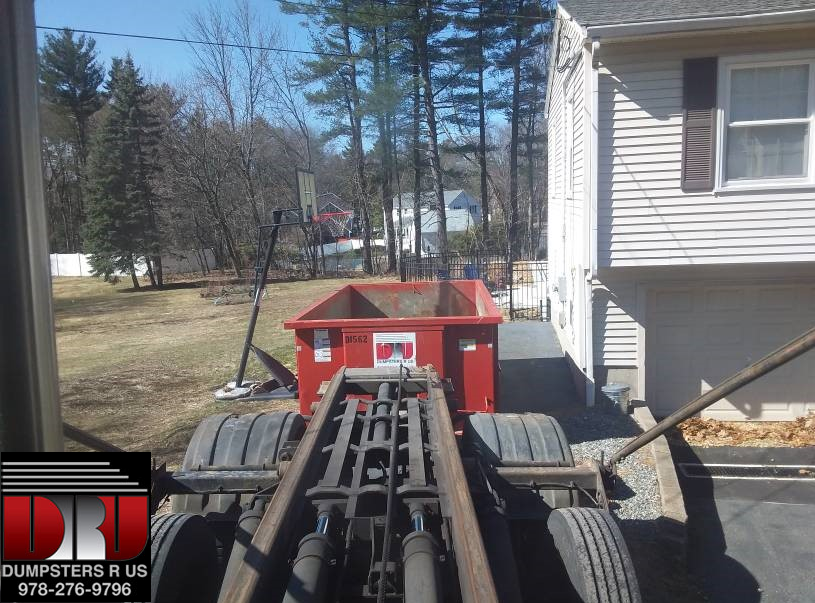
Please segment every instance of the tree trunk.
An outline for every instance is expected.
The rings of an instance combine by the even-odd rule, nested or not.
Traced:
[[[149,256],[145,256],[144,258],[147,271],[150,282],[152,287],[157,288],[157,284],[155,276],[153,270],[151,258]]]
[[[379,109],[376,116],[379,139],[381,171],[381,196],[385,229],[385,236],[387,243],[387,273],[393,273],[396,269],[396,246],[393,216],[393,198],[391,176],[392,178],[390,142],[385,112]],[[373,27],[371,31],[372,61],[372,68],[373,84],[375,89],[382,84],[381,71],[381,59],[377,28]],[[388,42],[387,37],[384,41],[386,52]]]
[[[510,261],[516,260],[518,256],[518,235],[519,219],[518,196],[518,161],[520,90],[521,70],[520,62],[522,39],[522,26],[520,20],[516,18],[513,55],[512,53],[512,69],[513,75],[511,109],[510,169],[509,178],[509,198],[510,212],[508,230],[508,241]],[[517,15],[522,14],[523,0],[518,0]]]
[[[422,172],[420,146],[420,119],[421,101],[420,80],[418,60],[418,46],[414,41],[413,46],[413,64],[412,73],[414,82],[413,89],[413,167],[414,175],[413,198],[414,249],[415,258],[418,264],[422,254],[421,194]]]
[[[432,74],[428,51],[427,39],[432,21],[432,4],[434,0],[425,0],[425,25],[419,39],[420,66],[423,80],[425,115],[428,127],[428,152],[438,217],[438,249],[442,259],[442,263],[446,265],[448,254],[448,246],[446,224],[446,209],[444,201],[443,176],[438,147],[438,140],[435,110],[435,102],[432,85]]]
[[[131,255],[129,264],[130,264],[129,268],[133,286],[134,289],[140,289],[140,286],[137,275],[133,257]]]
[[[163,288],[163,268],[162,259],[160,255],[156,255],[152,257],[153,268],[154,272],[156,281],[158,288]]]
[[[489,195],[487,179],[486,132],[484,85],[484,61],[483,20],[482,22],[483,3],[479,1],[479,28],[478,33],[479,49],[478,88],[479,128],[479,135],[478,158],[480,177],[480,189],[482,216],[482,230],[484,242],[489,245],[490,224],[489,205]]]
[[[352,149],[354,157],[357,195],[357,204],[361,212],[363,232],[363,270],[369,274],[373,274],[373,267],[371,251],[371,229],[368,202],[368,190],[365,172],[365,159],[362,139],[359,90],[357,84],[357,78],[356,59],[351,47],[350,29],[348,23],[350,19],[348,2],[344,2],[344,7],[346,19],[341,25],[346,53],[349,58],[349,76],[348,81],[350,97],[349,118],[352,136]]]
[[[215,203],[215,217],[218,224],[227,249],[227,253],[229,257],[236,275],[239,279],[242,276],[240,255],[237,248],[228,225],[219,205]]]

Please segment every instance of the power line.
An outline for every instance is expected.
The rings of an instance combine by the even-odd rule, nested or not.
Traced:
[[[226,42],[217,42],[206,40],[196,40],[167,36],[163,36],[83,29],[37,25],[36,29],[52,31],[60,31],[68,29],[74,32],[86,34],[170,42],[251,50],[256,50],[307,55],[326,56],[338,58],[365,60],[365,56],[357,54],[350,54],[325,51],[291,49],[267,46],[250,45]],[[287,0],[273,0],[280,3],[301,6],[324,11],[327,9],[312,4]],[[365,14],[386,17],[394,16],[364,11],[350,11],[354,12],[364,12]],[[542,17],[529,16],[529,18],[542,22],[549,19]],[[413,4],[392,2],[391,5],[408,6],[413,8]],[[493,14],[505,18],[510,18],[514,15],[503,15]],[[483,17],[492,16],[488,13],[481,13]],[[528,17],[524,15],[515,15],[514,17]],[[558,18],[553,16],[553,20],[561,20]]]
[[[79,33],[130,38],[172,42],[243,49],[252,50],[257,50],[326,56],[345,58],[354,58],[363,59],[362,55],[350,55],[343,53],[336,53],[325,51],[302,50],[240,44],[224,42],[218,42],[199,40],[194,40],[164,36],[159,36],[95,30],[78,29],[67,27],[61,28],[37,25],[36,28],[43,30],[61,31],[67,29]]]

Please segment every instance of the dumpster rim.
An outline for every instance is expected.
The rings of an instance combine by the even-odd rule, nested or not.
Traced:
[[[483,325],[500,324],[505,321],[486,287],[482,281],[457,279],[448,281],[430,281],[440,283],[472,283],[475,289],[474,301],[480,297],[485,306],[485,314],[449,315],[426,317],[417,316],[407,317],[314,319],[302,318],[307,314],[331,298],[350,288],[372,288],[383,286],[406,289],[417,284],[397,282],[346,284],[314,302],[293,317],[282,322],[285,330],[323,328],[356,327],[425,326],[463,325]]]

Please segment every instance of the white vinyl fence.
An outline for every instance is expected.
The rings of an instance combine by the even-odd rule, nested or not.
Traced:
[[[162,256],[162,268],[164,274],[181,274],[197,272],[203,272],[217,267],[212,249],[169,252]],[[87,255],[78,253],[68,254],[55,254],[50,254],[50,267],[52,277],[71,276],[93,276]],[[136,272],[141,275],[146,274],[146,267],[142,262],[136,265]]]

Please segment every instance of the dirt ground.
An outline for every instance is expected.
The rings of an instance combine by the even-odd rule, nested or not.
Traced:
[[[673,435],[677,437],[681,436],[688,444],[696,446],[755,446],[792,447],[815,446],[815,414],[788,422],[729,422],[698,418],[691,418],[678,426],[679,433]]]
[[[250,309],[249,303],[216,306],[211,299],[204,299],[194,284],[173,282],[168,289],[134,291],[121,284],[114,286],[92,278],[56,278],[53,283],[60,384],[64,419],[128,450],[151,450],[155,458],[173,467],[181,461],[190,436],[201,419],[213,413],[297,408],[295,402],[218,403],[212,393],[234,377]],[[268,286],[255,336],[255,343],[294,370],[293,332],[282,329],[282,321],[328,293],[350,282],[347,278],[273,283]],[[264,378],[264,371],[253,357],[247,371],[247,378]]]

